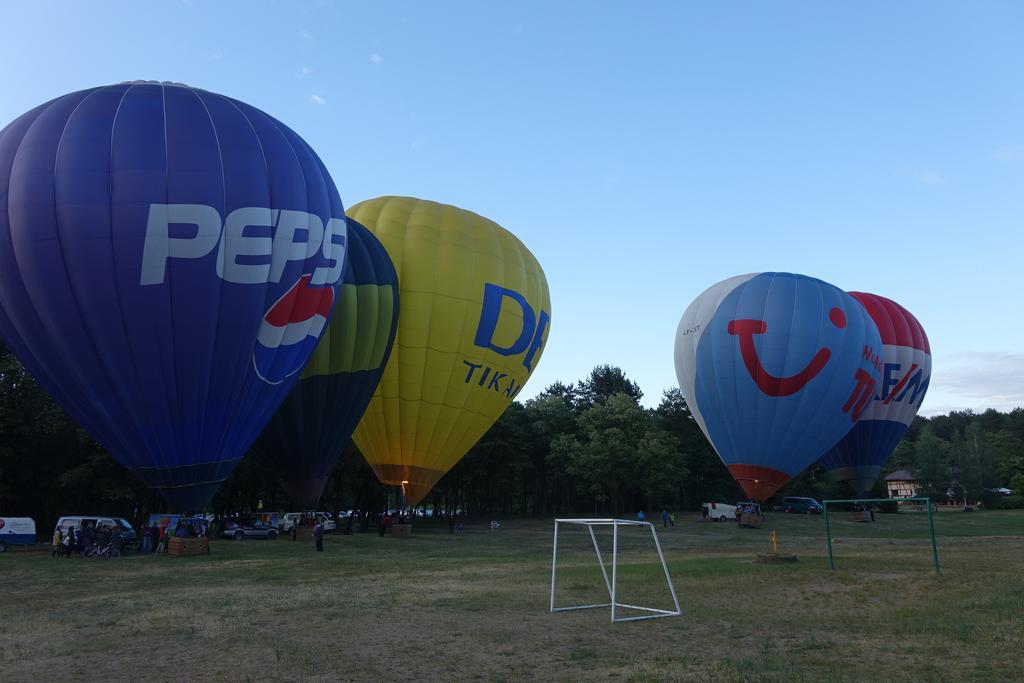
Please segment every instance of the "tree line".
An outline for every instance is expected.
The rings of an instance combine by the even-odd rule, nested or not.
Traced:
[[[704,501],[735,502],[744,496],[701,432],[677,388],[666,391],[655,409],[641,406],[642,391],[620,368],[604,365],[574,384],[554,383],[529,401],[513,403],[492,428],[440,482],[421,504],[436,511],[473,515],[634,514],[639,510],[696,510]],[[0,346],[0,514],[32,516],[44,526],[64,513],[117,514],[138,520],[151,513],[167,511],[160,498],[135,479],[51,400],[7,349]],[[959,411],[929,419],[916,417],[875,486],[874,496],[886,497],[884,474],[900,468],[914,472],[924,493],[938,499],[983,501],[989,506],[1024,506],[1024,408],[1007,413]],[[351,443],[340,456],[321,501],[321,510],[361,509],[379,511],[396,504],[394,492],[382,485]],[[273,476],[252,458],[244,458],[214,499],[210,511],[221,515],[235,512],[282,511],[294,506]],[[821,468],[813,465],[775,495],[847,498],[851,493],[831,481]],[[1011,488],[1017,495],[1005,496],[993,490]]]

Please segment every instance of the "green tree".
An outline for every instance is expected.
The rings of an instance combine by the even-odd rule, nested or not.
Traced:
[[[548,398],[556,398],[564,403],[567,407],[572,408],[576,405],[579,399],[579,392],[574,384],[565,384],[557,380],[538,394],[533,400],[538,400]]]
[[[577,394],[577,411],[581,413],[586,410],[596,405],[602,404],[612,396],[616,394],[625,394],[638,404],[643,395],[637,384],[627,378],[625,374],[620,368],[609,365],[599,365],[592,370],[589,377],[580,382]]]
[[[670,432],[649,423],[647,428],[641,439],[636,452],[638,476],[638,481],[647,506],[665,508],[679,505],[680,484],[687,478],[688,472],[685,455],[681,450],[679,440]]]
[[[612,512],[621,512],[628,484],[637,482],[637,454],[647,426],[647,415],[630,394],[617,393],[610,395],[604,403],[599,403],[582,412],[577,421],[580,437],[574,443],[570,442],[564,444],[569,450],[569,471],[582,485],[585,491],[598,502],[610,501]]]
[[[888,462],[883,469],[883,476],[898,470],[908,470],[912,472],[917,469],[916,464],[916,442],[908,440],[904,438],[896,446]]]
[[[978,417],[972,410],[968,410],[952,411],[946,415],[936,416],[930,419],[929,423],[935,435],[941,440],[950,442],[955,438],[957,434],[963,434],[972,421]]]
[[[913,473],[918,481],[920,492],[937,500],[945,500],[951,484],[950,460],[948,443],[938,438],[930,425],[921,430],[914,451],[916,469]]]
[[[1018,475],[1024,475],[1024,442],[1010,431],[1005,429],[990,435],[990,445],[992,453],[993,468],[998,486],[1008,486],[1011,479]]]
[[[682,463],[686,470],[686,476],[678,479],[678,504],[686,509],[698,509],[705,500],[735,500],[739,492],[738,487],[723,463],[704,435],[688,407],[679,389],[674,388],[665,391],[662,400],[654,412],[653,421],[657,427],[669,432],[678,440]]]
[[[527,427],[525,438],[525,450],[532,466],[530,472],[532,476],[531,494],[532,510],[535,515],[543,510],[554,511],[568,507],[572,494],[573,483],[566,470],[565,463],[552,455],[552,445],[555,439],[561,436],[572,436],[576,430],[576,417],[572,410],[573,400],[563,392],[543,392],[537,398],[527,401],[525,406]]]

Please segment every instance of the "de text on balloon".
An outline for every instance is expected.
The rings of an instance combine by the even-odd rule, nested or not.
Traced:
[[[533,308],[522,294],[514,290],[491,283],[485,283],[482,308],[474,341],[474,345],[490,350],[503,356],[513,356],[525,353],[522,363],[528,372],[532,372],[533,362],[544,342],[544,337],[551,315],[546,311],[541,310],[539,316],[534,312]],[[502,318],[502,305],[507,300],[520,308],[522,322],[517,338],[510,344],[506,346],[496,343],[494,339],[499,323]]]

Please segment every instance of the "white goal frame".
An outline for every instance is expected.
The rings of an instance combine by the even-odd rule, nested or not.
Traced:
[[[653,524],[648,522],[607,518],[556,519],[554,525],[550,604],[550,612],[570,611],[595,608],[610,607],[612,623],[678,616],[682,614],[676,592]],[[674,610],[667,610],[620,603],[617,599],[617,590],[618,530],[620,526],[645,526],[649,528],[657,551],[674,604]],[[572,524],[586,527],[589,533],[602,575],[610,598],[610,603],[557,607],[555,602],[557,569],[558,535],[560,524]],[[612,539],[611,578],[609,578],[594,531],[594,526],[612,526]],[[616,608],[644,611],[652,614],[629,617],[617,617]]]

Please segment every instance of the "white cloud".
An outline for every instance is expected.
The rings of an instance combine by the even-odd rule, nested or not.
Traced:
[[[316,94],[310,96],[310,101],[315,104],[323,106],[327,104],[326,100]]]
[[[1007,145],[994,150],[991,156],[994,160],[1001,161],[1024,161],[1024,145]]]
[[[303,29],[299,31],[299,36],[303,39],[311,42],[315,41],[315,38],[309,30]]]
[[[936,362],[927,398],[928,408],[921,413],[930,415],[946,413],[950,410],[970,408],[981,412],[991,407],[1005,412],[1024,405],[1024,352],[990,352],[974,351],[958,353]]]
[[[313,73],[313,69],[311,67],[303,66],[300,71],[301,75],[305,76],[310,74]]]
[[[374,52],[369,55],[369,60],[371,64],[377,65],[381,64],[384,60],[379,53]]]

